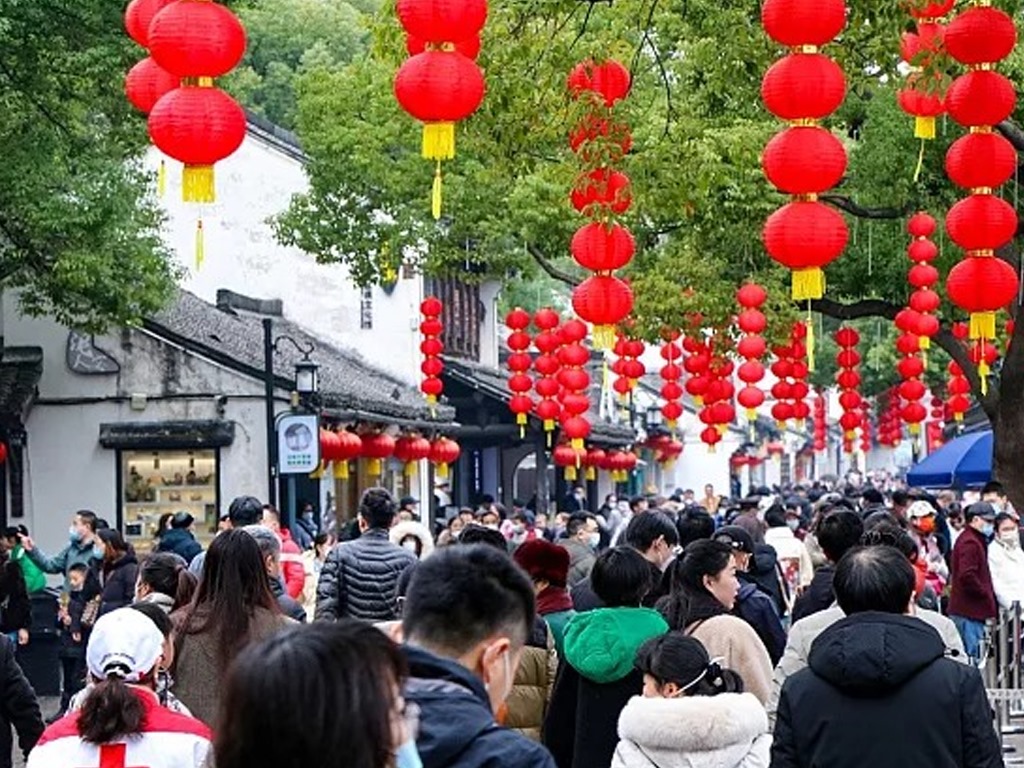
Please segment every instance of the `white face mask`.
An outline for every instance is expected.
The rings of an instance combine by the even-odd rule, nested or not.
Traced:
[[[600,542],[600,532],[594,532],[589,535],[588,540],[588,544],[590,548],[595,549],[599,546]]]
[[[999,541],[1004,545],[1011,548],[1020,546],[1020,534],[1016,531],[1005,531],[999,533]]]

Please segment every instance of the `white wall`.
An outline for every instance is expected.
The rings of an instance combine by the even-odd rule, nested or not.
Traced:
[[[418,322],[422,288],[421,278],[400,279],[389,297],[380,287],[373,287],[373,329],[360,329],[360,289],[350,280],[348,270],[340,264],[317,264],[315,257],[296,248],[284,247],[276,241],[269,219],[286,210],[292,197],[307,190],[308,184],[301,162],[250,134],[235,154],[216,165],[217,203],[201,206],[180,202],[180,164],[167,159],[167,188],[161,202],[168,217],[165,240],[188,273],[181,286],[213,304],[218,289],[225,288],[256,298],[283,299],[285,317],[327,339],[363,355],[369,362],[410,383],[419,379]],[[200,270],[194,265],[196,222],[201,212],[205,239],[205,260]],[[151,148],[148,161],[155,171],[163,155]]]

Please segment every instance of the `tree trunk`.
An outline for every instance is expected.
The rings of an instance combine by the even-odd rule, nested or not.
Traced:
[[[993,478],[1002,482],[1009,499],[1017,510],[1024,511],[1024,341],[1021,337],[1024,333],[1024,323],[1016,322],[1011,345],[1004,356],[998,384],[997,402],[989,415],[993,428],[994,441],[993,454]]]

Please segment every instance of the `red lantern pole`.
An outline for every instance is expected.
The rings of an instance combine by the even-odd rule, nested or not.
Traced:
[[[532,341],[527,330],[531,322],[531,314],[520,308],[515,308],[507,316],[505,322],[511,332],[506,342],[510,352],[506,362],[511,374],[507,384],[512,394],[508,407],[516,415],[516,422],[519,427],[520,439],[524,438],[529,415],[534,410],[534,402],[529,393],[533,387],[533,382],[528,373],[534,364],[529,353]]]
[[[968,72],[955,80],[948,91],[946,102],[951,118],[971,132],[950,145],[946,158],[947,172],[954,183],[968,190],[971,195],[952,206],[946,218],[946,227],[951,239],[966,252],[965,258],[950,270],[946,285],[948,297],[953,303],[970,313],[969,337],[977,342],[982,394],[986,393],[989,368],[985,346],[996,337],[995,313],[1017,299],[1018,279],[1015,269],[994,254],[1012,240],[1017,232],[1017,215],[1011,205],[995,195],[995,190],[1013,176],[1017,166],[1016,152],[1008,141],[993,128],[1012,114],[1016,101],[1015,87],[1007,77],[994,71],[994,66],[1013,51],[1016,41],[1016,25],[1008,14],[985,3],[962,12],[949,26],[945,35],[946,51],[956,60],[968,68]]]
[[[675,432],[680,418],[683,414],[683,407],[681,401],[684,391],[679,382],[682,376],[682,369],[679,364],[683,357],[683,351],[678,342],[680,335],[676,330],[663,333],[663,342],[660,352],[661,356],[665,363],[660,370],[660,375],[663,383],[660,389],[660,395],[665,401],[661,408],[661,412],[670,431]]]
[[[443,332],[443,324],[440,319],[443,308],[442,302],[434,296],[425,298],[421,305],[421,316],[420,330],[423,336],[420,348],[424,358],[420,368],[425,377],[420,386],[433,414],[436,403],[443,392],[443,382],[440,377],[443,371],[443,362],[440,357],[443,352],[443,344],[440,338]]]
[[[557,356],[561,341],[556,331],[560,321],[558,313],[548,307],[537,311],[532,321],[539,331],[535,337],[533,343],[539,353],[534,361],[534,370],[538,376],[533,386],[539,398],[536,408],[536,415],[541,421],[546,437],[547,447],[551,447],[553,431],[561,415],[561,407],[558,400],[561,388],[557,378],[561,365]]]
[[[760,310],[767,298],[767,294],[763,287],[750,282],[737,291],[737,301],[742,309],[737,317],[737,325],[744,335],[738,343],[737,352],[745,361],[739,368],[737,376],[745,385],[737,397],[739,403],[744,409],[752,431],[757,417],[757,409],[765,402],[765,392],[757,386],[765,377],[765,369],[762,359],[766,351],[766,342],[761,335],[768,325],[765,316]]]
[[[858,369],[861,358],[856,348],[860,340],[859,334],[852,327],[844,326],[837,331],[834,338],[840,350],[836,357],[839,370],[837,374],[837,383],[841,391],[839,399],[840,405],[844,411],[840,418],[840,425],[844,434],[843,448],[846,453],[852,453],[852,442],[861,423],[860,409],[863,403],[858,390],[861,381]]]
[[[847,242],[848,232],[843,216],[819,201],[817,196],[836,185],[845,173],[847,158],[841,142],[818,122],[839,108],[845,96],[845,79],[839,65],[819,52],[820,47],[832,41],[846,25],[844,0],[767,0],[762,7],[762,23],[768,36],[791,52],[775,63],[764,76],[761,92],[767,110],[791,125],[768,143],[763,156],[763,168],[767,179],[781,191],[793,196],[792,201],[771,215],[764,225],[763,238],[767,251],[774,260],[793,271],[792,293],[794,300],[802,301],[822,298],[826,286],[822,268],[841,254]]]

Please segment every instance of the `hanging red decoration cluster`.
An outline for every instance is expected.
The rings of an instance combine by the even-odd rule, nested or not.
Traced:
[[[860,410],[863,404],[859,389],[861,381],[859,370],[861,359],[857,349],[861,337],[853,327],[843,326],[835,334],[834,339],[839,348],[836,360],[838,370],[836,380],[840,390],[839,403],[843,412],[839,420],[844,436],[844,450],[851,446],[857,429],[861,424]]]
[[[813,445],[814,451],[820,453],[827,450],[827,404],[825,396],[820,387],[816,392],[813,409]]]
[[[1016,29],[1013,19],[1003,11],[984,4],[964,11],[946,28],[945,43],[947,53],[970,70],[953,82],[948,91],[947,106],[950,116],[971,132],[951,144],[946,157],[947,173],[955,184],[970,191],[970,195],[953,206],[946,217],[946,229],[951,239],[966,252],[964,257],[949,273],[946,284],[948,297],[954,304],[970,313],[969,337],[983,345],[996,337],[995,314],[1017,297],[1018,279],[1015,270],[994,253],[1012,240],[1017,230],[1017,215],[1011,205],[995,195],[995,190],[1014,175],[1017,164],[1016,152],[1008,141],[993,128],[1012,114],[1016,101],[1015,87],[1007,77],[994,71],[994,65],[1012,53],[1016,42]],[[979,372],[984,393],[988,371],[983,364]]]
[[[367,474],[372,477],[380,477],[383,473],[384,461],[394,454],[396,443],[396,439],[383,431],[372,431],[361,434],[361,456],[367,459]]]
[[[737,317],[737,326],[744,335],[738,342],[736,353],[745,360],[738,369],[737,376],[745,385],[738,393],[737,398],[739,405],[743,407],[748,421],[755,422],[757,415],[757,409],[765,402],[765,393],[758,385],[765,377],[765,367],[762,360],[766,351],[766,342],[762,335],[767,326],[765,315],[760,309],[768,297],[764,288],[754,283],[749,283],[738,289],[736,297],[741,309]]]
[[[589,61],[578,64],[569,74],[568,87],[572,98],[582,102],[586,112],[581,123],[570,135],[570,145],[587,165],[599,162],[599,167],[581,176],[571,194],[571,201],[578,212],[594,219],[578,229],[571,241],[571,253],[580,266],[594,273],[575,288],[572,297],[573,308],[579,317],[593,326],[594,348],[609,349],[613,347],[615,327],[629,315],[633,306],[633,295],[629,284],[612,274],[630,262],[635,252],[635,241],[628,228],[611,219],[626,212],[631,204],[629,177],[612,167],[629,149],[631,142],[628,126],[614,120],[614,106],[628,94],[631,80],[628,70],[619,62],[610,60],[600,64]]]
[[[436,162],[432,196],[432,213],[435,219],[440,218],[442,203],[441,162],[455,157],[455,123],[470,117],[483,101],[485,86],[483,73],[474,60],[480,49],[480,35],[487,18],[487,0],[397,0],[396,11],[400,22],[407,34],[407,48],[410,56],[397,71],[394,82],[394,93],[402,109],[424,124],[421,151],[423,157]]]
[[[141,112],[148,115],[158,100],[164,95],[180,85],[180,79],[163,68],[150,56],[139,61],[127,74],[125,82],[126,97]],[[155,15],[173,0],[132,0],[127,7],[124,20],[126,29],[130,37],[148,52],[149,44],[149,27]]]
[[[665,467],[670,467],[681,455],[684,449],[684,445],[681,441],[665,434],[648,439],[648,446],[654,453],[655,461]]]
[[[879,404],[885,402],[885,407],[880,416],[878,431],[878,441],[880,445],[892,448],[898,447],[902,440],[902,422],[900,414],[900,399],[895,386],[879,396]]]
[[[430,441],[420,435],[413,434],[400,437],[396,440],[394,451],[394,457],[403,464],[405,477],[411,477],[415,475],[419,462],[429,458],[432,448]]]
[[[679,384],[683,374],[683,369],[680,364],[683,359],[683,351],[678,341],[680,334],[676,331],[664,331],[660,353],[664,363],[660,370],[660,375],[663,382],[660,391],[660,395],[665,402],[661,407],[661,412],[670,431],[675,431],[679,420],[683,416],[684,409],[681,401],[684,393],[683,387]]]
[[[461,453],[461,448],[455,440],[445,437],[439,437],[432,442],[428,459],[434,466],[437,477],[442,479],[449,477],[449,467],[458,460]]]
[[[511,394],[509,408],[515,415],[521,438],[525,435],[525,430],[530,413],[534,410],[534,401],[530,394],[533,387],[533,381],[529,374],[533,364],[529,351],[532,341],[527,330],[531,322],[531,314],[520,308],[515,308],[506,315],[505,324],[510,331],[506,343],[510,352],[506,362],[511,374],[508,380],[508,384]]]
[[[630,473],[636,468],[638,462],[638,458],[634,452],[625,450],[608,451],[604,464],[602,468],[609,472],[614,483],[624,483],[628,481]]]
[[[206,203],[215,201],[214,164],[235,152],[243,141],[246,129],[245,113],[235,100],[214,85],[214,79],[226,75],[240,62],[246,47],[245,31],[237,17],[224,6],[209,0],[179,0],[165,4],[148,0],[133,0],[126,15],[126,25],[134,39],[149,50],[155,67],[145,65],[150,90],[144,97],[133,87],[136,107],[150,106],[148,128],[153,143],[165,154],[183,163],[182,194],[184,201]],[[167,75],[178,80],[178,85],[147,105],[148,100],[157,95]],[[153,9],[161,4],[163,8],[153,14]],[[143,79],[144,73],[136,72],[136,77]],[[147,16],[152,20],[143,28]]]
[[[585,479],[591,481],[597,479],[597,471],[602,467],[606,460],[607,454],[603,449],[591,446],[581,460],[585,468]]]
[[[911,7],[910,11],[916,23],[916,31],[904,33],[901,38],[900,52],[902,60],[909,66],[910,70],[905,86],[898,94],[898,104],[904,112],[915,118],[914,137],[931,141],[936,135],[936,118],[945,112],[945,91],[941,68],[941,56],[943,55],[945,28],[940,19],[952,9],[955,0],[945,0],[941,3],[929,3],[918,8]]]
[[[935,219],[927,213],[920,212],[915,214],[909,219],[907,227],[908,233],[914,238],[907,250],[907,255],[914,264],[908,272],[908,282],[914,290],[909,299],[909,310],[914,313],[909,322],[907,332],[918,335],[921,349],[929,349],[931,339],[939,330],[940,324],[936,314],[942,301],[934,289],[939,280],[939,272],[931,263],[938,257],[938,248],[931,238],[936,229]]]
[[[590,405],[589,393],[590,377],[586,369],[590,359],[590,353],[582,343],[587,334],[587,327],[583,322],[575,319],[566,322],[560,329],[562,344],[556,353],[561,367],[556,376],[561,388],[559,397],[561,409],[561,437],[567,441],[577,457],[576,464],[577,468],[584,453],[584,442],[591,432],[591,426],[587,416]]]
[[[733,404],[735,389],[732,379],[735,366],[729,358],[726,339],[722,334],[717,334],[706,341],[706,351],[701,353],[711,355],[708,361],[705,375],[707,383],[702,399],[702,407],[697,416],[705,426],[700,435],[700,440],[707,445],[712,452],[727,430],[728,426],[735,418],[735,408]],[[722,348],[716,350],[716,343]]]
[[[767,0],[762,7],[762,23],[768,36],[791,51],[772,66],[763,77],[761,94],[768,111],[791,125],[768,142],[763,155],[763,169],[768,180],[782,192],[793,196],[793,200],[768,217],[762,234],[766,250],[773,259],[793,271],[792,291],[794,300],[821,299],[826,288],[822,268],[840,255],[848,240],[847,226],[841,215],[817,199],[818,195],[835,186],[845,174],[847,159],[842,142],[818,123],[842,105],[846,87],[844,75],[837,63],[817,50],[839,35],[846,23],[844,0]]]
[[[561,388],[557,377],[561,366],[557,354],[561,341],[557,329],[560,323],[559,313],[549,308],[542,308],[534,314],[533,322],[538,331],[533,341],[538,353],[533,364],[537,376],[534,385],[538,400],[535,410],[536,415],[541,421],[550,448],[552,434],[561,415],[561,408],[558,399]]]
[[[792,419],[802,424],[810,415],[810,405],[805,401],[811,391],[806,380],[809,373],[807,361],[807,326],[801,321],[793,324],[788,345],[778,345],[771,349],[776,358],[770,368],[777,380],[770,391],[775,401],[772,410],[772,416],[781,428]]]
[[[928,451],[930,452],[941,446],[944,442],[943,438],[945,415],[945,408],[942,399],[936,396],[932,396],[930,403],[929,421],[926,426],[926,438]]]
[[[430,405],[434,405],[443,392],[443,382],[440,377],[444,367],[441,357],[444,348],[441,339],[443,327],[440,317],[443,310],[443,303],[435,297],[431,296],[424,299],[420,307],[422,318],[420,325],[420,331],[423,337],[419,348],[423,356],[421,371],[425,377],[419,387]]]
[[[320,434],[320,443],[321,461],[323,465],[332,464],[332,471],[334,478],[342,480],[349,480],[349,462],[359,457],[362,452],[362,442],[359,436],[352,432],[345,430],[334,431],[321,429]]]
[[[958,423],[962,422],[965,414],[970,407],[970,397],[971,387],[959,364],[951,360],[947,367],[948,377],[946,387],[947,398],[945,405],[952,418]]]
[[[616,378],[613,383],[613,389],[623,400],[634,390],[638,382],[646,373],[645,365],[640,359],[646,350],[643,340],[633,339],[624,334],[619,334],[613,349],[616,358],[611,367],[612,372],[616,374]]]
[[[863,409],[861,416],[860,450],[865,454],[869,453],[873,444],[873,434],[871,418],[867,409]]]
[[[910,433],[915,436],[920,433],[920,425],[927,417],[926,408],[919,402],[926,396],[927,388],[922,380],[925,370],[925,366],[920,351],[920,340],[914,329],[917,322],[916,315],[912,310],[902,310],[897,316],[895,321],[897,328],[903,332],[897,339],[896,344],[900,359],[897,364],[897,371],[903,381],[896,390],[904,403],[900,410],[900,419],[909,426]]]
[[[683,367],[688,377],[685,384],[686,393],[691,396],[698,407],[702,406],[707,392],[709,381],[707,374],[711,360],[712,352],[709,346],[700,336],[700,330],[683,337],[682,344],[685,355],[683,359]]]

